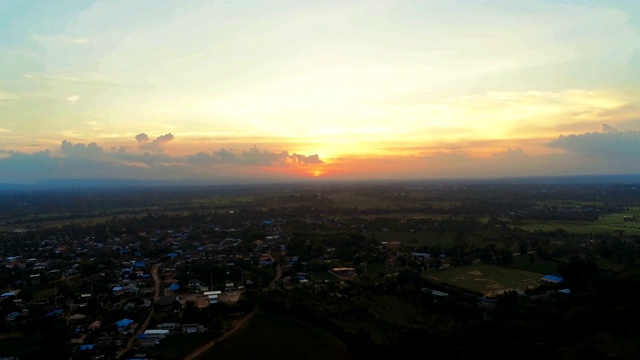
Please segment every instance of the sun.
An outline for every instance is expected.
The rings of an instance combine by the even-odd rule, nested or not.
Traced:
[[[310,171],[310,175],[312,175],[314,177],[319,177],[323,175],[325,173],[321,170],[316,170],[318,169]]]

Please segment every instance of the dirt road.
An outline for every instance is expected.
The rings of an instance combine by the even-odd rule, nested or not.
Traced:
[[[232,322],[232,328],[224,334],[219,338],[210,341],[192,352],[184,357],[183,360],[193,360],[195,359],[214,346],[217,342],[221,341],[230,335],[234,333],[246,325],[249,321],[255,314],[258,311],[255,309],[251,312],[238,319]]]
[[[154,306],[152,306],[147,317],[144,322],[132,336],[129,340],[126,346],[119,351],[116,356],[117,359],[121,358],[126,352],[130,350],[133,345],[134,340],[147,329],[148,324],[154,313]],[[154,303],[158,302],[160,297],[159,295],[160,287],[160,281],[158,277],[158,269],[161,264],[154,264],[151,269],[151,275],[154,280]]]
[[[198,348],[191,353],[184,357],[183,360],[193,360],[214,346],[217,342],[221,341],[230,335],[234,333],[246,325],[249,321],[257,312],[257,308],[251,312],[236,320],[232,324],[232,328],[222,336],[220,338],[212,340],[209,342]],[[276,274],[270,283],[267,289],[271,289],[275,287],[276,282],[281,279],[282,273],[282,266],[278,263],[276,270]],[[276,260],[269,251],[269,256],[274,263]]]

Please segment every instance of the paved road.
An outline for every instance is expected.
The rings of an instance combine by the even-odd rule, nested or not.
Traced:
[[[126,352],[130,350],[133,345],[134,340],[141,334],[145,331],[147,327],[149,322],[153,315],[156,307],[152,305],[148,315],[144,322],[132,336],[129,340],[126,346],[119,351],[116,356],[117,359],[121,358]],[[161,264],[154,264],[151,269],[151,275],[154,280],[154,303],[158,303],[160,296],[159,294],[160,290],[160,281],[158,275],[158,269]]]

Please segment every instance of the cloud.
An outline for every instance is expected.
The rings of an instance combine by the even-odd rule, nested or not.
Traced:
[[[93,73],[54,73],[50,74],[38,73],[36,74],[22,74],[23,77],[29,80],[37,82],[57,82],[92,85],[107,86],[118,86],[118,84],[108,79],[101,75]]]
[[[6,129],[2,128],[0,128],[0,133],[9,133],[10,131]]]
[[[311,155],[294,154],[290,155],[288,151],[274,152],[266,150],[261,150],[255,145],[249,149],[238,154],[224,148],[220,150],[209,153],[201,152],[188,156],[184,157],[185,162],[195,165],[216,165],[214,164],[224,165],[267,166],[285,166],[289,164],[297,164],[301,165],[316,164],[324,164],[317,154]]]
[[[77,37],[52,36],[50,35],[32,35],[33,39],[39,42],[49,43],[66,44],[84,45],[89,44],[96,44],[87,38]]]
[[[78,95],[73,95],[69,96],[65,99],[74,104],[77,103],[80,98]]]
[[[172,140],[173,140],[174,136],[170,133],[160,136],[150,142],[148,136],[143,133],[137,135],[136,138],[139,144],[139,148],[145,150],[152,151],[150,152],[160,153],[164,152],[164,145]]]
[[[552,148],[562,149],[573,153],[610,159],[612,161],[621,157],[628,158],[632,157],[636,158],[640,156],[640,131],[619,131],[608,125],[604,124],[602,128],[603,133],[591,132],[562,136],[546,144]]]
[[[141,133],[137,135],[136,135],[135,139],[136,139],[138,143],[145,143],[149,141],[149,138],[147,134],[145,133]]]
[[[276,153],[264,150],[265,151],[260,151],[255,145],[247,151],[242,151],[239,156],[239,160],[241,164],[250,165],[268,165],[285,162],[288,154],[285,152]]]
[[[297,163],[308,164],[322,164],[324,163],[319,157],[317,154],[311,155],[303,155],[294,153],[294,154],[288,157]]]
[[[100,158],[104,156],[104,150],[94,142],[87,145],[80,143],[74,145],[70,141],[64,140],[61,145],[60,149],[65,158],[80,158],[91,159]]]

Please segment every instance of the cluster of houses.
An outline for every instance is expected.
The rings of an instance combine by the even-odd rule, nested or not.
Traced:
[[[186,303],[179,295],[190,293],[204,294],[209,305],[225,300],[223,290],[234,290],[245,285],[229,280],[223,283],[224,288],[216,290],[196,279],[184,284],[175,279],[176,268],[182,264],[202,260],[227,265],[239,260],[246,260],[257,266],[272,266],[273,260],[264,254],[266,248],[281,239],[277,228],[272,228],[268,237],[252,243],[252,247],[240,246],[243,240],[233,236],[235,232],[241,233],[255,224],[248,222],[230,227],[207,225],[215,235],[191,237],[192,228],[182,228],[178,230],[157,230],[127,234],[113,234],[101,239],[94,237],[76,238],[72,236],[50,236],[42,240],[20,241],[24,248],[9,247],[10,241],[0,242],[0,267],[7,282],[0,285],[0,330],[16,331],[21,329],[25,321],[36,316],[53,316],[67,322],[72,334],[71,344],[77,351],[96,352],[106,347],[122,347],[132,335],[137,324],[126,319],[113,323],[103,323],[103,313],[95,311],[95,302],[104,310],[115,309],[144,313],[153,308],[159,311],[172,311]],[[202,324],[175,324],[168,330],[166,323],[156,329],[148,329],[136,339],[135,344],[145,346],[157,344],[163,337],[176,333],[188,334],[205,331]],[[158,276],[162,279],[159,299],[154,299],[154,279],[150,269],[162,261]],[[2,233],[3,238],[21,238],[30,232]],[[141,239],[149,243],[156,254],[145,253]],[[71,297],[68,291],[71,286],[77,292]],[[253,283],[253,279],[247,279],[246,283]],[[271,223],[262,226],[272,227]]]

